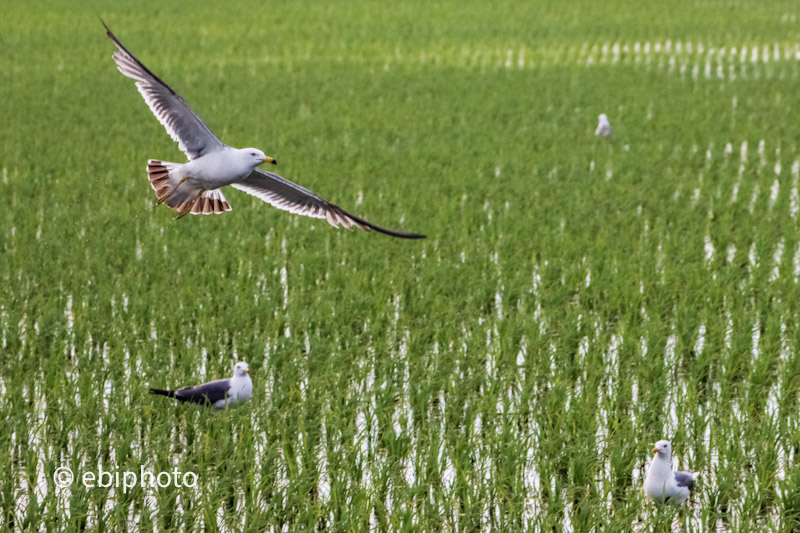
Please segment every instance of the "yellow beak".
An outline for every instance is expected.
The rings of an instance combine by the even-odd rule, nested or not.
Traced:
[[[659,451],[659,449],[657,448],[653,448],[652,452],[654,453],[658,453]]]
[[[247,369],[243,370],[244,373],[248,374],[250,373],[249,369]]]
[[[269,163],[277,165],[277,161],[274,158],[267,156],[262,161],[262,163]]]

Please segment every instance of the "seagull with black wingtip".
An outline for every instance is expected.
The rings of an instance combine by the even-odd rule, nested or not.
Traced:
[[[217,410],[236,407],[250,399],[252,395],[253,384],[249,374],[249,365],[245,362],[239,362],[234,367],[234,372],[231,378],[217,380],[193,387],[185,387],[175,390],[149,389],[150,394],[162,395],[183,402],[187,402],[210,406]]]
[[[416,239],[425,235],[390,230],[376,226],[350,213],[310,191],[275,174],[258,168],[263,163],[277,164],[276,160],[255,148],[236,149],[221,142],[184,99],[126,49],[101,19],[109,37],[118,48],[112,56],[122,74],[136,81],[136,86],[153,113],[190,161],[183,164],[150,159],[147,170],[151,186],[155,192],[159,204],[163,203],[178,212],[178,219],[188,214],[220,214],[232,208],[219,188],[229,185],[281,209],[300,215],[327,220],[333,227],[358,228],[368,231],[373,230],[395,237]]]

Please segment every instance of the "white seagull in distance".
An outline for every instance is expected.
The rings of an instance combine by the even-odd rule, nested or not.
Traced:
[[[185,387],[175,390],[149,389],[150,394],[163,395],[184,402],[188,402],[212,406],[216,410],[221,410],[227,407],[235,407],[251,399],[253,386],[249,373],[249,365],[245,362],[239,362],[234,367],[234,372],[231,378],[218,380],[193,387]]]
[[[643,486],[644,492],[658,503],[668,503],[674,505],[679,505],[688,498],[696,480],[699,474],[691,471],[673,471],[671,465],[671,443],[666,440],[659,440],[652,450],[655,454]]]
[[[191,108],[185,100],[129,52],[101,19],[109,37],[119,49],[112,56],[122,74],[136,81],[136,86],[153,113],[190,161],[184,164],[149,159],[147,169],[150,183],[158,199],[158,204],[164,203],[179,213],[178,219],[188,214],[219,214],[232,209],[219,188],[229,185],[281,209],[300,215],[327,220],[332,226],[357,227],[367,231],[374,230],[395,237],[415,239],[425,235],[388,230],[374,225],[348,212],[308,190],[272,173],[256,168],[263,163],[277,164],[276,160],[255,148],[236,149],[222,143],[212,132],[208,126]]]
[[[600,114],[598,118],[598,125],[595,131],[595,136],[602,136],[607,137],[612,135],[612,130],[606,114]]]

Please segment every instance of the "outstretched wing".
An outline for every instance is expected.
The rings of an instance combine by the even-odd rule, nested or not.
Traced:
[[[693,474],[688,472],[674,472],[675,479],[676,483],[679,487],[686,487],[690,490],[692,490],[695,482],[695,478]]]
[[[348,212],[336,205],[322,198],[310,191],[275,174],[256,168],[247,178],[239,182],[232,184],[233,187],[258,198],[280,209],[293,213],[314,218],[325,219],[334,227],[342,226],[348,229],[355,227],[368,231],[372,230],[395,237],[413,239],[425,238],[424,235],[394,231],[376,226]]]
[[[230,387],[230,379],[222,379],[207,383],[194,387],[185,387],[174,392],[177,399],[184,401],[203,404],[207,402],[213,406],[218,400],[224,400]]]
[[[225,146],[212,132],[208,126],[191,108],[185,100],[129,52],[101,20],[107,32],[108,37],[112,39],[118,49],[112,56],[122,74],[136,81],[136,86],[153,113],[174,141],[178,142],[180,148],[190,160],[220,149]]]

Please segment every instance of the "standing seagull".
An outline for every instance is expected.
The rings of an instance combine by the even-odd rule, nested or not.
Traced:
[[[239,362],[234,367],[234,373],[231,378],[218,380],[193,387],[186,387],[176,390],[149,389],[151,394],[163,395],[180,401],[211,405],[217,410],[221,410],[227,407],[235,407],[251,398],[253,386],[249,373],[249,365],[245,362]]]
[[[696,480],[699,474],[691,471],[674,472],[671,467],[671,445],[669,441],[661,440],[655,444],[653,451],[655,454],[643,486],[645,493],[658,503],[666,503],[678,505],[688,498]]]
[[[612,135],[612,130],[606,114],[600,114],[598,118],[598,125],[595,131],[595,136],[601,136],[608,137]]]
[[[129,52],[102,21],[109,38],[116,44],[118,49],[112,56],[122,74],[135,80],[137,88],[156,117],[189,160],[184,164],[149,159],[147,169],[150,183],[156,194],[159,204],[164,203],[179,213],[178,219],[188,214],[219,214],[232,209],[219,188],[230,185],[281,209],[297,214],[326,220],[334,227],[341,225],[346,228],[357,227],[367,231],[374,230],[391,236],[403,238],[424,238],[424,235],[388,230],[374,225],[348,212],[308,190],[277,175],[257,168],[262,163],[278,164],[276,160],[255,148],[236,149],[222,143],[212,132],[208,126],[191,108],[185,100]]]

